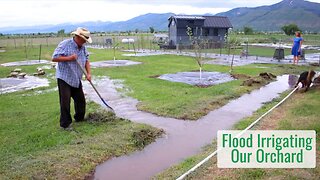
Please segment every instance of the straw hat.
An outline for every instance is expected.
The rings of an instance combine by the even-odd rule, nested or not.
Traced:
[[[90,37],[90,33],[87,29],[80,27],[79,27],[75,30],[77,31],[75,31],[70,34],[77,35],[85,40],[87,41],[85,42],[92,43],[92,38]]]

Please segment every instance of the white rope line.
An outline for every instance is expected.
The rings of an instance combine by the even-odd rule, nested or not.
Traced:
[[[245,129],[238,134],[237,135],[236,137],[240,137],[242,135],[248,130],[250,129],[257,123],[271,112],[278,107],[288,99],[299,87],[298,85],[292,92],[288,94],[285,98],[272,108],[268,111],[265,113],[255,121],[252,123]],[[176,179],[177,180],[182,180],[206,162],[218,153],[221,149],[218,148],[218,149],[211,154],[196,165],[192,168]]]

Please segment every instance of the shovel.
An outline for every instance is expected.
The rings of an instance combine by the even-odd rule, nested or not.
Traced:
[[[113,111],[111,112],[114,112],[113,108],[107,104],[105,100],[103,99],[98,91],[91,81],[92,80],[88,80],[92,87],[95,91],[105,106],[109,108],[111,110]],[[87,78],[87,74],[86,70],[82,67],[78,61],[76,60],[77,63],[82,71],[85,75],[86,79]]]

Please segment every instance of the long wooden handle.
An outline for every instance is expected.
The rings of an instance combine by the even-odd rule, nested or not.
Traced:
[[[104,104],[110,109],[113,111],[114,111],[112,107],[108,105],[104,99],[102,97],[96,88],[93,84],[91,80],[88,80],[91,85],[95,91],[96,93]],[[86,78],[88,78],[87,72],[86,71],[76,59],[76,61],[77,63],[80,68],[85,75]]]

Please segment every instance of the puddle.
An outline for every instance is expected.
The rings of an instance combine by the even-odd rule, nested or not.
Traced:
[[[279,43],[273,44],[275,43],[252,43],[254,44],[249,44],[249,46],[264,47],[273,48],[277,48],[281,47],[282,48],[291,49],[292,47],[292,43],[291,45],[289,44],[283,44],[279,45]],[[304,48],[307,46],[303,45],[303,49]],[[244,46],[247,44],[241,44]]]
[[[245,57],[240,57],[239,55],[235,55],[234,58],[233,62],[233,66],[242,66],[251,64],[256,63],[272,63],[273,59],[272,58],[264,57],[248,56],[247,58]],[[209,57],[214,58],[216,58],[215,59],[208,61],[205,62],[205,64],[210,64],[225,65],[230,66],[230,65],[232,61],[232,55],[228,56],[229,55],[214,55],[216,56],[209,55]]]
[[[49,64],[50,62],[46,60],[28,60],[26,61],[22,61],[12,62],[1,64],[1,65],[6,67],[15,66],[19,66],[30,65],[45,64]]]
[[[305,54],[305,60],[299,60],[299,64],[302,63],[302,64],[315,63],[319,63],[320,61],[320,53],[314,53],[312,54]],[[284,58],[286,59],[291,59],[289,60],[293,59],[293,55],[289,55]]]
[[[172,54],[171,52],[157,51],[138,51],[135,53],[132,51],[129,51],[134,53],[132,54],[122,54],[122,56],[133,57],[139,57],[150,56],[154,56],[163,55]]]
[[[95,45],[86,45],[87,48],[98,49],[110,49],[112,48],[107,48],[107,46]]]
[[[258,43],[260,44],[255,43],[253,44],[249,44],[249,46],[267,47],[272,48],[276,48],[280,47],[288,49],[291,49],[292,48],[292,44],[283,44],[279,45],[279,43],[276,44],[272,43]],[[320,46],[303,45],[302,45],[302,48],[308,50],[320,50]],[[247,44],[243,44],[241,45],[245,45]]]
[[[100,67],[113,67],[128,66],[142,64],[141,62],[137,62],[128,60],[108,60],[106,61],[90,62],[91,67],[95,68]]]
[[[242,66],[250,64],[258,63],[263,64],[292,64],[293,57],[290,55],[285,57],[285,59],[279,61],[270,57],[251,56],[245,57],[240,57],[240,55],[235,55],[233,65],[236,66]],[[169,55],[173,55],[186,56],[193,57],[196,55],[192,52],[182,52],[171,50],[164,51],[162,50],[140,50],[135,52],[137,53],[135,54],[123,54],[123,56],[138,57],[148,56]],[[207,58],[211,59],[213,60],[206,61],[205,64],[230,65],[232,60],[232,55],[221,54],[223,55],[212,53],[208,53],[206,54],[202,54]],[[305,54],[306,60],[300,60],[299,63],[301,65],[307,65],[310,63],[320,62],[320,53],[317,53],[313,54]],[[128,50],[125,52],[133,52],[132,50]],[[273,55],[272,53],[271,56]]]
[[[40,78],[32,76],[24,76],[26,77],[22,79],[16,78],[1,78],[0,81],[0,94],[9,93],[19,91],[34,89],[40,87],[45,87],[49,86],[49,82],[48,80],[44,78]]]
[[[233,61],[234,66],[240,66],[257,63],[262,64],[292,64],[293,62],[293,56],[291,55],[286,56],[285,59],[279,61],[279,60],[274,59],[271,57],[264,57],[254,56],[242,57],[242,58],[238,55],[237,54],[234,58],[234,63]],[[211,64],[226,65],[230,65],[232,60],[232,56],[224,55],[216,55],[214,60],[206,61],[205,64]],[[301,60],[299,61],[299,65],[307,65],[310,63],[319,63],[320,59],[320,54],[315,53],[317,54],[306,54],[305,56],[305,60]],[[209,54],[208,57],[214,57],[213,55]]]
[[[173,82],[179,82],[188,84],[193,85],[202,85],[209,86],[227,82],[234,80],[234,78],[233,78],[228,74],[216,72],[202,72],[201,79],[200,78],[200,73],[198,72],[178,72],[180,73],[172,74],[165,74],[160,76],[159,79],[165,80]]]
[[[48,70],[53,69],[53,67],[49,65],[44,65],[46,66],[39,67],[37,68],[45,69],[43,70]]]
[[[38,90],[31,93],[24,94],[21,96],[33,96],[45,94],[58,91],[58,87],[53,88],[44,90]]]
[[[138,111],[136,107],[138,102],[136,99],[119,94],[116,90],[116,85],[108,78],[103,79],[97,83],[97,87],[103,96],[114,109],[118,117],[125,118],[138,123],[144,123],[165,130],[166,136],[157,140],[142,150],[129,155],[113,158],[97,166],[92,179],[149,179],[158,173],[171,166],[182,161],[186,158],[196,154],[200,152],[202,147],[211,143],[216,136],[218,130],[229,129],[237,122],[246,117],[250,116],[264,104],[279,96],[279,94],[289,89],[288,80],[290,76],[281,76],[275,81],[257,90],[252,91],[250,94],[246,94],[239,98],[218,109],[211,112],[197,121],[186,121],[170,118],[160,117],[150,113]],[[100,100],[88,83],[84,83],[84,88],[89,99],[101,104]]]

